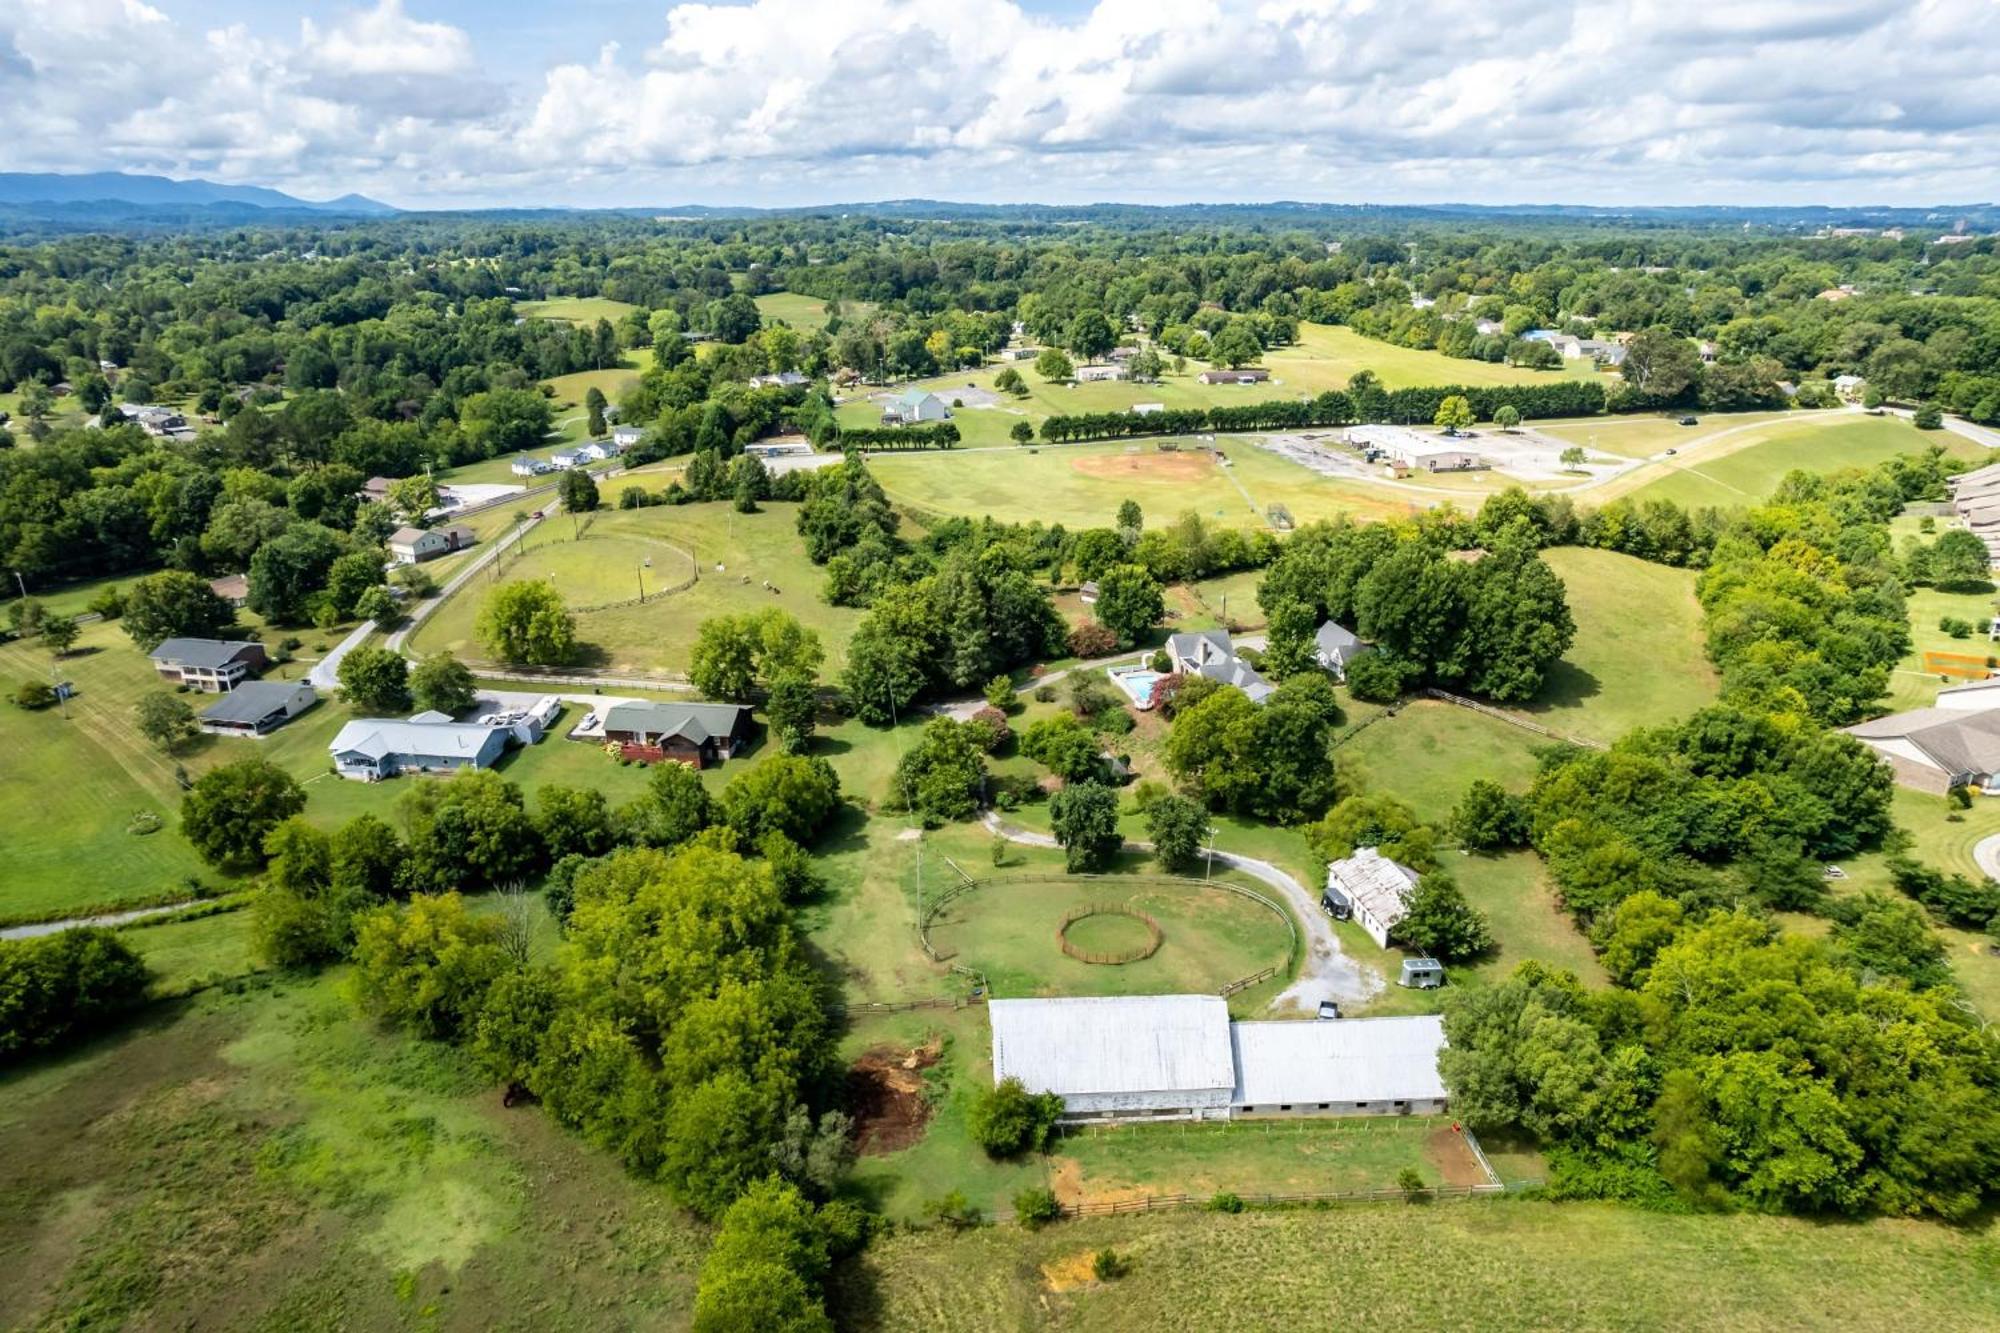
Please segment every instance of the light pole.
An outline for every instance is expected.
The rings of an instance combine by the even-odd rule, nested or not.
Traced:
[[[1215,853],[1214,848],[1215,838],[1217,834],[1217,825],[1210,823],[1207,829],[1209,837],[1209,844],[1204,863],[1205,868],[1204,880],[1205,884],[1211,879]]]
[[[644,557],[640,563],[637,570],[638,576],[639,600],[642,605],[645,600],[643,573],[646,567],[650,566],[650,557]]]

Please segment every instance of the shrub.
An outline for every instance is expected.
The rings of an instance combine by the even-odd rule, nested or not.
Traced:
[[[1919,406],[1915,411],[1912,418],[1913,425],[1919,430],[1936,430],[1942,428],[1942,412],[1935,403],[1926,403]]]
[[[1118,644],[1118,636],[1113,630],[1094,621],[1074,626],[1069,632],[1066,641],[1070,654],[1077,658],[1092,659],[1106,656],[1116,651]]]
[[[1051,1093],[1029,1094],[1019,1078],[1010,1077],[975,1095],[967,1116],[968,1128],[974,1141],[993,1158],[1015,1157],[1031,1150],[1042,1151],[1063,1109],[1061,1096]]]
[[[151,977],[147,966],[119,936],[107,929],[86,926],[21,940],[0,940],[0,1061],[51,1048],[100,1027],[142,1002]]]
[[[1029,1230],[1036,1230],[1061,1217],[1061,1207],[1053,1191],[1045,1187],[1027,1187],[1014,1196],[1013,1202],[1016,1218],[1020,1225]]]
[[[1097,1251],[1093,1258],[1092,1271],[1097,1280],[1108,1282],[1120,1279],[1130,1271],[1130,1263],[1113,1249],[1108,1247]]]
[[[1429,1189],[1419,1170],[1412,1166],[1406,1166],[1398,1173],[1397,1186],[1402,1192],[1406,1202],[1415,1203],[1426,1201],[1429,1197]]]
[[[1346,683],[1351,693],[1358,699],[1375,702],[1394,702],[1401,694],[1405,683],[1403,669],[1388,654],[1378,652],[1363,655],[1346,668]]]
[[[1940,618],[1937,629],[1951,637],[1961,639],[1969,637],[1973,631],[1972,623],[1962,618],[1948,615]]]
[[[1211,1197],[1206,1206],[1207,1210],[1230,1214],[1238,1214],[1244,1211],[1245,1205],[1240,1196],[1232,1192],[1222,1191]]]
[[[49,683],[31,681],[22,683],[12,696],[14,704],[26,710],[42,710],[57,703],[57,692]]]
[[[953,1190],[942,1196],[925,1201],[921,1208],[924,1216],[933,1223],[945,1226],[953,1230],[963,1230],[979,1225],[983,1216],[981,1210],[970,1203],[961,1191]]]

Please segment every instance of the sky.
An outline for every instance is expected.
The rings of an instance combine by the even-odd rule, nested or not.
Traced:
[[[403,207],[797,205],[908,198],[991,202],[1217,202],[1705,204],[1931,204],[2000,198],[2000,0],[1583,0],[768,0],[676,5],[625,0],[0,0],[0,170],[127,170],[270,186],[315,199],[355,190]]]

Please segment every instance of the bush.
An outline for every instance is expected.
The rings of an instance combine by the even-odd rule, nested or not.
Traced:
[[[1027,1187],[1014,1196],[1013,1202],[1016,1218],[1020,1225],[1029,1230],[1036,1230],[1061,1217],[1061,1207],[1053,1191],[1045,1187]]]
[[[968,1128],[974,1141],[993,1158],[1015,1157],[1029,1151],[1042,1151],[1064,1107],[1060,1096],[1052,1093],[1029,1094],[1019,1078],[1010,1077],[975,1095],[967,1116]]]
[[[1347,666],[1345,679],[1349,690],[1356,698],[1368,701],[1386,703],[1395,701],[1403,691],[1405,680],[1403,668],[1386,653],[1377,652],[1363,655]]]
[[[1107,656],[1115,652],[1118,646],[1118,636],[1113,630],[1095,621],[1074,626],[1067,635],[1066,642],[1071,655],[1078,658],[1091,659]]]
[[[928,1200],[922,1205],[922,1212],[927,1219],[936,1224],[945,1226],[953,1230],[964,1230],[979,1225],[983,1217],[982,1211],[972,1204],[961,1191],[953,1190],[942,1196]]]
[[[1942,428],[1942,413],[1934,403],[1926,403],[1919,406],[1915,411],[1912,418],[1913,425],[1919,430],[1936,430]]]
[[[1098,1280],[1108,1282],[1120,1279],[1130,1271],[1130,1263],[1113,1249],[1108,1247],[1098,1251],[1093,1257],[1092,1272]]]
[[[1429,1189],[1418,1168],[1407,1166],[1398,1173],[1397,1186],[1402,1192],[1406,1202],[1415,1203],[1426,1201],[1429,1197]]]
[[[58,698],[56,690],[48,683],[31,681],[21,684],[12,697],[14,703],[19,707],[33,711],[47,708],[55,704]]]
[[[31,1052],[48,1050],[102,1026],[142,1002],[152,977],[145,963],[118,935],[107,929],[86,926],[20,940],[0,940],[0,1063]]]
[[[1940,618],[1938,625],[1939,630],[1953,638],[1962,639],[1970,637],[1973,631],[1973,624],[1962,618],[1948,615]]]
[[[1239,1195],[1228,1191],[1222,1191],[1211,1197],[1206,1206],[1208,1210],[1230,1214],[1239,1214],[1245,1210],[1244,1202]]]

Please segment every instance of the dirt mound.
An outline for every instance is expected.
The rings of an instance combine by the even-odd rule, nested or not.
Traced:
[[[921,1139],[931,1109],[925,1100],[923,1072],[938,1062],[942,1051],[942,1040],[934,1039],[925,1045],[908,1051],[886,1046],[872,1048],[863,1054],[848,1071],[848,1103],[855,1118],[854,1137],[857,1152],[863,1156],[891,1153],[911,1146]]]
[[[1126,477],[1135,473],[1170,481],[1198,481],[1212,476],[1215,468],[1206,452],[1187,451],[1167,453],[1149,452],[1117,455],[1097,454],[1074,459],[1070,466],[1085,475],[1102,478]]]

